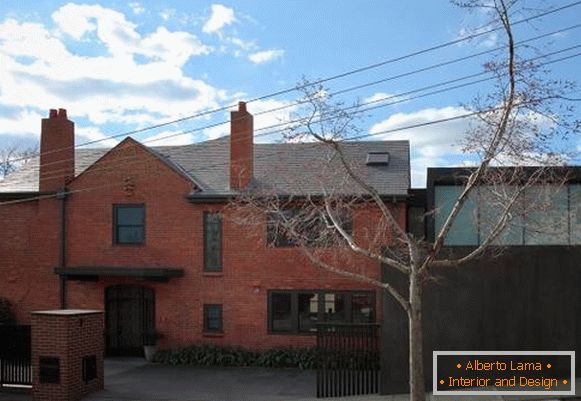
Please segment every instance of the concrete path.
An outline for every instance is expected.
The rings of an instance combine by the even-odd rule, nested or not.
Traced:
[[[88,396],[84,401],[298,401],[315,401],[316,380],[314,371],[302,371],[294,369],[224,368],[173,367],[146,363],[143,359],[133,358],[113,358],[105,360],[105,390]],[[436,396],[429,394],[426,401],[452,401],[557,400],[557,397],[489,396],[468,397],[452,396]],[[407,401],[409,396],[405,394],[387,396],[364,396],[337,398],[333,400],[352,401]],[[31,401],[31,395],[0,392],[0,401]],[[570,398],[581,401],[581,379],[576,380],[577,397]]]

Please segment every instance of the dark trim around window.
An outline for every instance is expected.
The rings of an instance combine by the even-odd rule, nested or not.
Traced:
[[[204,256],[204,272],[209,272],[214,273],[222,271],[222,267],[223,232],[222,217],[220,213],[204,212],[203,217]]]
[[[203,304],[203,327],[204,333],[223,333],[223,308],[222,304]],[[216,314],[213,317],[212,314]]]
[[[138,204],[114,204],[112,209],[113,219],[112,229],[113,245],[141,245],[145,244],[146,232],[146,217],[145,204],[142,203]],[[140,209],[142,210],[142,224],[128,224],[122,225],[118,224],[118,211],[125,208],[127,209],[131,208]],[[119,228],[126,227],[141,228],[141,241],[120,241]]]
[[[354,312],[353,303],[354,297],[363,295],[368,297],[371,308],[369,321],[357,323],[375,323],[376,317],[376,295],[374,290],[324,290],[318,289],[312,290],[306,289],[292,290],[284,289],[280,290],[275,289],[267,291],[267,324],[269,334],[300,335],[311,335],[316,333],[315,324],[319,322],[329,322],[325,308],[325,295],[331,294],[344,297],[344,309],[343,313],[345,318],[340,322],[352,323],[356,323],[356,317]],[[300,305],[299,299],[301,295],[307,295],[309,294],[317,295],[317,308],[316,317],[315,322],[301,326],[301,317],[299,313]],[[274,310],[275,306],[273,300],[274,296],[286,297],[290,296],[290,316],[287,320],[288,329],[274,327]]]

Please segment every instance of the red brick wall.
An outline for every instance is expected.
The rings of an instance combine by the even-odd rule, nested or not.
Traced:
[[[368,285],[325,272],[309,264],[298,249],[266,247],[266,227],[250,228],[236,224],[230,210],[224,211],[223,236],[223,273],[203,273],[203,211],[223,210],[223,205],[190,204],[186,198],[192,187],[191,183],[141,147],[128,140],[75,180],[70,187],[74,192],[67,200],[67,262],[69,267],[90,266],[172,267],[184,269],[184,277],[171,279],[168,283],[154,283],[131,278],[108,278],[95,282],[69,282],[68,306],[72,308],[104,309],[105,288],[120,283],[141,285],[154,288],[156,303],[156,326],[164,335],[160,346],[173,346],[204,342],[245,346],[251,348],[263,348],[282,345],[314,345],[314,336],[269,334],[267,328],[267,290],[272,289],[368,289]],[[57,305],[58,299],[58,279],[51,271],[58,261],[58,201],[40,201],[47,204],[45,216],[41,216],[33,203],[12,208],[12,214],[22,216],[18,235],[46,236],[46,241],[33,242],[30,249],[37,257],[24,257],[27,247],[19,247],[13,263],[0,267],[14,276],[18,287],[26,286],[30,291],[11,289],[8,298],[19,297],[17,304],[20,316],[22,311]],[[146,224],[145,245],[113,245],[112,206],[116,203],[145,203]],[[202,304],[224,304],[224,334],[220,336],[204,336],[203,331]],[[361,236],[365,227],[373,226],[379,215],[379,211],[363,210],[354,216],[355,236]],[[361,257],[352,261],[358,271],[367,272],[379,279],[378,265]],[[401,226],[405,226],[405,203],[396,205]],[[30,232],[26,234],[26,221],[35,221]],[[381,316],[379,295],[376,316]],[[0,242],[9,239],[5,233]],[[3,294],[7,286],[0,286]]]
[[[104,382],[103,375],[103,357],[104,351],[103,334],[104,324],[102,312],[78,312],[70,314],[59,314],[63,311],[33,313],[31,321],[33,382],[33,401],[73,401],[80,400],[89,393],[103,389]],[[58,357],[60,361],[60,383],[40,383],[39,357]],[[96,355],[97,365],[97,377],[87,383],[83,381],[82,357]]]
[[[54,199],[48,200],[32,201],[16,204],[0,206],[0,220],[2,228],[0,232],[0,296],[8,299],[12,303],[19,324],[28,324],[30,317],[29,312],[34,310],[59,308],[59,283],[58,278],[53,272],[53,268],[58,265],[59,257],[59,201]]]

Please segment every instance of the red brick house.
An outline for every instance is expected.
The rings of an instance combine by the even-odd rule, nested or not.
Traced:
[[[253,144],[253,118],[242,102],[238,111],[232,112],[231,136],[186,146],[148,147],[128,138],[112,149],[74,149],[74,124],[66,118],[66,110],[51,110],[49,118],[42,120],[40,158],[29,163],[0,184],[0,278],[0,297],[8,298],[15,308],[19,322],[27,323],[30,311],[64,307],[106,310],[107,347],[111,353],[140,352],[145,333],[157,330],[162,334],[162,347],[208,342],[256,348],[314,345],[314,322],[325,321],[370,322],[380,318],[381,299],[370,286],[315,269],[296,247],[268,245],[266,219],[263,229],[237,224],[226,204],[240,191],[254,185],[271,188],[281,193],[292,193],[292,183],[301,182],[301,195],[316,195],[321,189],[311,177],[316,167],[328,157],[324,146],[311,144]],[[380,142],[346,142],[344,153],[393,207],[403,227],[406,223],[406,198],[410,184],[409,145],[406,141]],[[351,217],[355,237],[378,216],[374,210],[362,209]],[[375,264],[362,259],[360,268],[379,278],[379,270]],[[368,159],[379,152],[390,155],[383,163]]]

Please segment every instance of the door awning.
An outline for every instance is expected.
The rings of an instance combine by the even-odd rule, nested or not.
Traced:
[[[88,266],[82,266],[80,267],[68,267],[64,268],[58,267],[54,269],[55,273],[70,280],[91,281],[96,281],[103,277],[133,277],[153,281],[159,281],[164,282],[168,281],[172,278],[182,277],[184,274],[184,270],[180,268],[160,267],[134,267]]]

